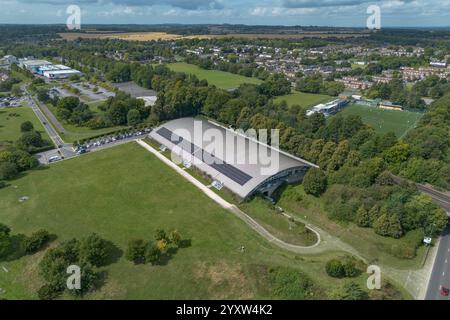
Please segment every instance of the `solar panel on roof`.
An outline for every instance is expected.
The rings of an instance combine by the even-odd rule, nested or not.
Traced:
[[[209,153],[205,151],[197,146],[178,136],[168,129],[163,127],[156,132],[162,137],[180,147],[184,150],[189,152],[193,155],[200,160],[204,162],[217,171],[226,176],[240,185],[244,185],[253,178],[252,177],[239,169],[231,165]]]

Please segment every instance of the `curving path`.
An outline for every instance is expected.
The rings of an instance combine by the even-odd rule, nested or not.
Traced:
[[[331,250],[341,250],[349,252],[356,256],[363,258],[355,250],[338,239],[330,235],[326,232],[301,220],[302,219],[295,219],[303,223],[312,231],[317,235],[318,240],[313,246],[304,246],[294,245],[281,240],[274,236],[256,221],[240,209],[235,205],[228,202],[195,178],[168,159],[155,149],[140,139],[137,139],[136,142],[144,148],[153,154],[197,187],[210,198],[242,220],[265,239],[281,248],[295,253],[306,254],[315,254]],[[287,213],[285,216],[290,217]]]

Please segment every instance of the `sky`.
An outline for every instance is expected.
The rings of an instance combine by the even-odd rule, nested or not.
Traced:
[[[221,23],[256,25],[283,25],[365,27],[368,17],[367,8],[371,5],[379,6],[381,14],[381,27],[413,27],[450,26],[450,0],[294,0],[67,0],[0,0],[1,13],[0,18],[0,23],[32,24],[65,24],[69,15],[66,12],[69,5],[78,5],[81,10],[81,24],[152,24],[169,23],[192,24],[223,24]]]

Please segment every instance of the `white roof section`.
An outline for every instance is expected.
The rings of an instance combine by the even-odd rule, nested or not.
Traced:
[[[74,70],[71,69],[67,70],[58,70],[46,71],[45,70],[44,75],[49,74],[59,75],[72,74],[81,74],[81,72],[77,70]]]
[[[37,66],[52,65],[52,63],[48,61],[44,60],[32,60],[20,59],[19,62],[25,66],[30,67]]]
[[[315,165],[306,161],[265,145],[249,138],[208,121],[191,118],[183,118],[167,122],[153,131],[150,136],[159,143],[166,146],[174,153],[189,161],[196,167],[221,183],[240,197],[244,199],[270,178],[289,169],[310,167]]]
[[[145,106],[153,106],[155,105],[157,100],[157,96],[143,96],[141,97],[137,97],[137,99],[139,99],[144,100],[145,104]]]

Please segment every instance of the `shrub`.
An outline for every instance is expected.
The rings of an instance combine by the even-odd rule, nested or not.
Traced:
[[[145,263],[146,258],[145,260],[146,251],[148,243],[144,240],[140,239],[134,239],[136,240],[131,240],[128,244],[127,250],[126,253],[126,259],[130,261],[132,261],[136,264],[141,263]]]
[[[358,276],[361,272],[361,268],[358,267],[357,262],[355,258],[348,256],[337,259],[332,259],[327,262],[325,268],[328,275],[332,277],[339,278],[350,277],[354,277]]]
[[[37,293],[40,300],[53,300],[57,298],[60,294],[62,292],[53,286],[48,284],[45,284],[39,289]]]
[[[345,277],[345,269],[343,265],[340,260],[336,259],[331,259],[333,260],[329,260],[326,264],[326,271],[328,275],[332,277],[339,278]]]
[[[147,248],[145,256],[145,261],[153,265],[156,265],[160,263],[161,255],[161,250],[154,244],[152,243],[148,245]]]
[[[18,173],[18,170],[16,165],[12,163],[8,162],[3,162],[5,163],[0,163],[0,180],[10,180],[16,177]]]
[[[270,271],[270,277],[272,289],[275,296],[282,299],[296,299],[300,300],[311,299],[315,296],[315,288],[314,284],[310,278],[304,274],[296,270],[289,269],[283,268],[278,268]]]
[[[26,239],[24,244],[25,248],[25,252],[28,254],[32,254],[40,250],[50,239],[50,234],[45,230],[39,230]]]
[[[311,168],[305,176],[303,182],[304,189],[307,194],[312,194],[310,195],[318,196],[322,194],[326,190],[327,186],[327,179],[324,173],[319,169],[315,168]]]
[[[101,266],[106,264],[107,259],[109,255],[107,241],[99,237],[97,234],[94,233],[89,236],[81,241],[80,250],[80,255],[83,261],[85,261],[97,267]]]

